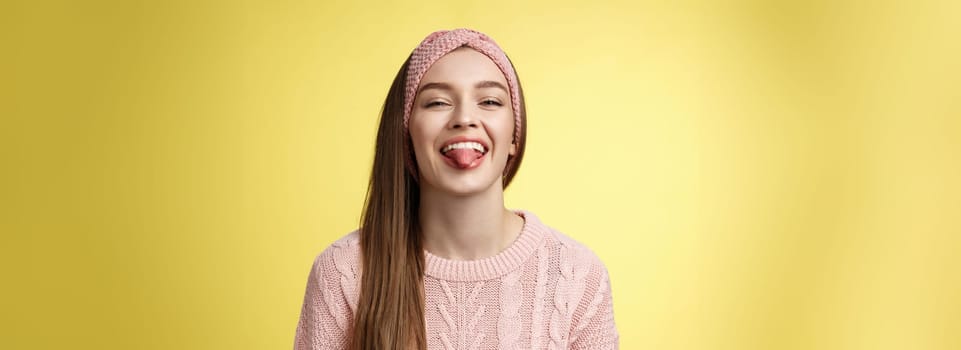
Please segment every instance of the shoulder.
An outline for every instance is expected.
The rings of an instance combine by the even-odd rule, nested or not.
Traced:
[[[359,230],[355,230],[338,239],[332,243],[315,256],[310,276],[329,292],[343,295],[351,309],[356,310],[356,301],[358,296],[361,271],[360,264]]]
[[[359,235],[359,230],[354,230],[339,238],[333,242],[317,255],[317,259],[327,259],[340,260],[351,256],[355,257],[360,254]]]
[[[571,263],[591,266],[603,268],[604,265],[600,258],[586,245],[578,241],[557,229],[547,224],[531,211],[523,209],[516,210],[525,217],[525,229],[536,234],[538,240],[544,240],[538,244],[540,250],[546,250],[545,255],[556,256],[555,259],[562,263]]]
[[[315,256],[314,263],[314,267],[325,267],[332,268],[340,273],[346,273],[345,269],[349,270],[358,264],[360,251],[359,242],[359,230],[355,230],[339,238],[328,246]]]
[[[536,216],[528,215],[532,220],[532,229],[542,232],[543,240],[537,253],[539,265],[550,268],[539,270],[556,276],[557,288],[570,293],[571,301],[578,304],[578,300],[592,294],[609,290],[610,279],[607,267],[600,257],[588,246],[555,228],[545,224]]]
[[[606,266],[596,253],[586,245],[555,229],[545,225],[545,241],[542,247],[550,256],[549,260],[554,261],[552,271],[556,276],[555,301],[551,321],[557,324],[569,323],[572,348],[617,348],[618,336],[614,322],[610,279]]]
[[[557,273],[558,289],[566,289],[573,305],[579,305],[582,309],[587,304],[594,302],[595,297],[601,294],[610,294],[610,277],[606,265],[596,253],[586,245],[565,234],[558,230],[545,225],[546,230],[544,246],[553,261],[557,262],[553,273]]]
[[[595,274],[607,274],[607,269],[601,258],[590,248],[586,245],[562,232],[546,225],[546,233],[545,244],[551,251],[555,253],[563,265],[568,264],[574,266],[586,267],[588,273]]]

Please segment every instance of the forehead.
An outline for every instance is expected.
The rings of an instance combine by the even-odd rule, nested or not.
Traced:
[[[426,71],[419,84],[420,87],[427,83],[438,82],[467,86],[479,81],[495,81],[507,85],[506,79],[501,71],[489,57],[469,47],[461,47],[450,52],[439,59]]]

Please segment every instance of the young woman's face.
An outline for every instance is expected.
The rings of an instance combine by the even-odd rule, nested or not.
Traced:
[[[484,191],[495,185],[501,186],[503,172],[509,155],[516,155],[517,147],[513,144],[514,118],[507,81],[497,66],[486,55],[466,47],[455,50],[438,59],[426,72],[422,78],[412,106],[409,127],[422,186],[430,186],[442,191],[463,195]]]

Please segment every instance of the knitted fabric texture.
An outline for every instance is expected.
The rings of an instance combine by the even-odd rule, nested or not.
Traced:
[[[427,36],[412,52],[407,72],[405,88],[405,107],[403,121],[404,129],[408,130],[412,107],[421,80],[429,68],[439,59],[448,53],[460,47],[465,46],[472,48],[490,58],[504,75],[507,81],[515,120],[514,141],[520,140],[522,129],[519,88],[517,76],[507,56],[493,39],[482,33],[469,29],[461,28],[448,31],[444,30],[434,32]],[[417,175],[416,166],[409,157],[407,163],[412,174]],[[511,168],[509,163],[506,168]],[[514,162],[513,158],[508,162]]]
[[[563,234],[543,224],[531,212],[520,210],[514,212],[526,219],[521,234],[510,247],[492,257],[469,261],[448,260],[425,251],[425,315],[428,349],[619,349],[619,335],[614,322],[610,283],[606,267],[592,251]],[[354,231],[334,243],[316,257],[309,275],[294,344],[294,350],[321,349],[346,349],[352,329],[360,291],[359,240],[358,231]]]

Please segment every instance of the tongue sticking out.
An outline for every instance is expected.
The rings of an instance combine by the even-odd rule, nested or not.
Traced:
[[[473,149],[452,149],[445,154],[445,156],[451,159],[456,163],[459,168],[463,169],[468,167],[477,159],[483,156],[483,154]]]

